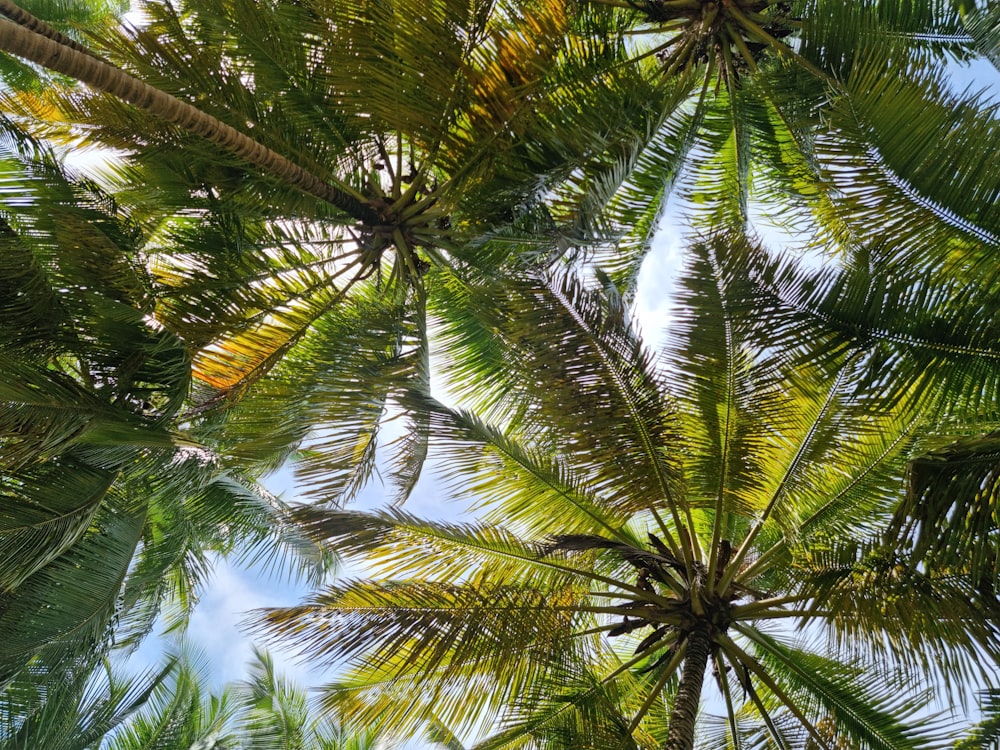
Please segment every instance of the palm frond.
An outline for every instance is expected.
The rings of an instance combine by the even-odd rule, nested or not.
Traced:
[[[996,67],[1000,68],[1000,25],[996,8],[986,7],[984,8],[966,8],[962,18],[963,25],[973,39],[975,44],[976,50]]]
[[[384,583],[359,581],[332,588],[302,606],[267,611],[259,627],[274,635],[294,636],[300,647],[322,660],[337,661],[348,656],[354,669],[325,690],[325,705],[338,707],[353,721],[374,726],[380,721],[408,732],[427,719],[430,702],[437,697],[435,716],[451,726],[471,726],[485,709],[491,711],[534,681],[534,676],[564,659],[563,642],[572,636],[572,614],[551,609],[546,596],[570,603],[571,592],[544,594],[527,587],[471,580],[462,586],[442,582],[404,581]],[[480,687],[472,691],[459,687],[471,682]],[[337,633],[335,643],[327,635]],[[405,694],[410,700],[398,701]]]
[[[997,696],[995,690],[987,690],[981,695],[981,705],[983,716],[979,722],[968,730],[955,745],[955,750],[985,750],[1000,739],[1000,716],[996,710]]]
[[[411,397],[406,404],[418,413],[423,412],[429,415],[428,429],[434,440],[434,447],[447,450],[450,460],[446,466],[438,465],[437,474],[450,486],[473,492],[484,514],[502,516],[504,525],[534,535],[546,534],[556,521],[565,532],[598,533],[629,539],[629,532],[623,529],[625,519],[605,497],[594,491],[587,477],[572,470],[568,463],[542,447],[537,447],[480,419],[473,413],[448,408],[433,400]],[[539,508],[549,509],[539,516]]]
[[[995,432],[980,436],[966,436],[916,457],[909,465],[906,500],[897,508],[888,536],[903,547],[914,564],[930,561],[936,567],[963,569],[977,576],[984,594],[994,591],[997,577],[996,554],[992,540],[996,528],[997,448]]]
[[[14,590],[3,594],[0,600],[0,628],[6,645],[0,664],[0,684],[6,684],[36,658],[47,664],[57,664],[62,660],[90,652],[106,641],[112,619],[118,609],[121,589],[142,531],[144,512],[142,507],[131,510],[105,510],[98,515],[90,532],[55,560],[25,580]]]
[[[109,750],[136,750],[149,747],[181,748],[203,745],[210,747],[224,747],[236,741],[236,718],[237,706],[231,689],[224,689],[218,694],[212,694],[207,686],[208,665],[204,658],[188,649],[182,649],[178,654],[169,656],[170,667],[167,679],[157,686],[141,711],[132,717],[107,738]]]
[[[747,628],[746,633],[757,649],[762,663],[772,671],[807,712],[816,717],[816,725],[825,717],[835,724],[839,735],[865,748],[888,750],[892,748],[916,748],[943,741],[944,737],[932,719],[916,717],[926,712],[931,693],[929,685],[922,693],[909,694],[885,685],[882,676],[863,666],[846,663],[786,645],[763,632]]]
[[[563,455],[570,456],[594,492],[601,494],[622,513],[654,508],[664,496],[681,506],[676,483],[676,465],[659,445],[669,445],[675,429],[670,405],[663,396],[659,378],[628,319],[624,303],[612,288],[588,289],[568,275],[506,285],[490,292],[490,303],[466,307],[465,315],[482,317],[477,321],[457,319],[446,334],[450,351],[457,351],[455,372],[458,396],[489,412],[502,410],[518,417],[518,429],[540,441],[560,441]],[[481,360],[488,377],[475,377]],[[544,419],[531,418],[535,409]]]
[[[237,405],[203,423],[204,434],[220,444],[219,450],[248,465],[274,471],[290,459],[307,495],[327,501],[347,502],[367,484],[375,468],[377,441],[390,419],[399,419],[403,392],[427,381],[421,313],[372,285],[336,308],[309,322],[293,349],[289,347],[271,372],[258,380]],[[422,461],[415,452],[413,472],[417,472]],[[277,402],[285,406],[280,411],[273,408]]]
[[[829,624],[832,641],[847,652],[895,663],[918,674],[930,673],[961,700],[966,698],[958,686],[977,679],[984,668],[979,656],[996,652],[998,635],[989,615],[996,607],[995,598],[978,593],[971,577],[924,571],[909,565],[907,560],[864,545],[831,543],[828,549],[817,548],[797,563],[809,571],[801,582],[801,594],[813,604],[800,612],[804,621],[819,619]],[[851,617],[844,617],[845,607],[850,607]]]
[[[23,671],[0,695],[0,747],[9,750],[31,747],[45,747],[54,750],[88,750],[117,729],[141,708],[174,668],[170,663],[158,671],[149,671],[139,676],[124,678],[107,666],[102,670],[98,660],[91,656],[62,670],[51,671],[41,666],[33,666]]]
[[[889,50],[879,50],[851,73],[848,95],[835,100],[829,114],[837,135],[825,135],[818,139],[815,148],[829,168],[833,186],[840,192],[835,209],[861,237],[885,237],[893,250],[897,270],[911,262],[942,264],[953,274],[981,273],[982,251],[997,244],[997,220],[993,198],[998,188],[995,180],[970,153],[973,144],[990,143],[998,137],[993,106],[974,94],[952,94],[938,69],[929,71],[913,65],[906,75],[883,77]],[[872,221],[881,222],[876,233]],[[914,113],[921,114],[915,126]]]
[[[116,476],[66,455],[57,467],[43,465],[7,477],[7,489],[0,494],[3,499],[3,510],[0,514],[0,552],[6,561],[0,583],[0,591],[6,592],[15,588],[28,577],[55,559],[87,532]]]

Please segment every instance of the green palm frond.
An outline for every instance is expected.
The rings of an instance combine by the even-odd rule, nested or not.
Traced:
[[[938,566],[959,568],[979,574],[983,594],[994,591],[997,578],[996,557],[992,540],[997,524],[995,507],[997,455],[996,433],[960,437],[947,445],[925,452],[909,465],[907,501],[898,508],[890,534],[899,539],[913,556],[914,561],[923,561],[929,557]]]
[[[95,411],[95,398],[103,399],[107,413],[128,409],[153,419],[175,412],[186,392],[188,360],[175,338],[163,330],[157,330],[145,319],[154,305],[147,282],[137,262],[139,241],[134,228],[118,213],[114,201],[91,184],[70,180],[43,156],[35,160],[6,151],[3,166],[5,189],[0,195],[4,226],[2,241],[4,245],[3,278],[6,297],[17,302],[4,307],[2,322],[5,332],[4,355],[12,369],[7,399],[43,406],[59,400],[83,402]],[[61,385],[48,401],[43,394]],[[32,400],[25,389],[34,386],[36,397]],[[44,364],[33,377],[26,370]]]
[[[837,727],[838,735],[862,747],[889,749],[918,748],[941,742],[946,737],[933,718],[926,715],[930,694],[912,694],[895,686],[886,688],[881,675],[862,664],[853,665],[787,646],[763,632],[754,632],[751,637],[759,650],[758,657],[777,677],[786,692],[814,715],[825,716]],[[819,704],[814,707],[810,706],[811,700]]]
[[[436,402],[423,399],[412,399],[408,404],[429,414],[428,429],[436,444],[446,449],[451,460],[437,472],[446,483],[456,488],[473,488],[484,510],[503,514],[512,527],[543,533],[551,527],[551,517],[537,515],[538,507],[548,508],[559,517],[561,528],[582,533],[604,533],[613,536],[628,534],[621,529],[624,519],[617,514],[608,499],[593,491],[586,475],[574,470],[566,461],[476,417],[473,413],[451,410]]]
[[[121,587],[143,530],[146,504],[127,496],[120,477],[145,462],[154,463],[192,441],[165,427],[187,393],[189,362],[177,339],[149,321],[153,301],[137,261],[137,236],[111,200],[91,183],[70,179],[44,151],[10,128],[1,157],[4,189],[0,194],[3,253],[0,275],[5,301],[0,321],[3,330],[0,427],[5,504],[0,542],[10,562],[2,583],[4,637],[9,639],[0,673],[5,683],[37,659],[41,667],[57,669],[60,661],[103,649],[113,615],[120,612]]]
[[[302,606],[267,612],[263,626],[273,633],[296,629],[304,640],[299,644],[323,659],[335,659],[333,650],[327,650],[323,634],[331,629],[354,634],[340,656],[354,656],[346,675],[324,689],[324,704],[363,727],[381,725],[407,733],[433,716],[451,726],[468,728],[496,711],[497,706],[522,693],[538,674],[557,667],[564,658],[565,640],[572,637],[570,612],[553,611],[542,597],[551,597],[550,603],[570,599],[554,590],[541,596],[538,590],[487,580],[460,586],[445,582],[401,581],[387,585],[358,581],[329,589]],[[304,620],[313,624],[307,631],[298,627]],[[377,651],[368,650],[376,640],[380,644]],[[478,687],[470,691],[462,687],[470,683]],[[521,658],[526,651],[533,656],[529,661]]]
[[[122,705],[115,716],[114,727],[94,723],[93,730],[76,744],[51,744],[58,749],[106,747],[112,750],[146,750],[150,748],[201,748],[215,750],[371,750],[378,739],[373,731],[353,731],[340,723],[335,716],[319,714],[308,700],[306,691],[280,674],[269,654],[256,649],[247,668],[247,680],[213,687],[206,656],[182,644],[167,656],[164,669],[132,687],[128,704],[124,700],[129,684],[113,685],[113,694]],[[63,718],[86,720],[86,715],[70,709]],[[40,745],[9,745],[11,750]],[[136,688],[143,686],[141,696]]]
[[[6,750],[23,750],[34,747],[43,747],[55,750],[89,750],[120,726],[142,706],[166,678],[174,666],[170,663],[157,672],[150,671],[137,677],[123,677],[107,666],[102,667],[92,657],[61,671],[51,672],[40,666],[27,669],[0,694],[0,746]]]
[[[593,129],[601,133],[612,130],[619,142],[604,141],[594,144],[602,156],[580,166],[564,180],[551,184],[556,193],[545,210],[553,225],[546,231],[559,235],[560,243],[550,255],[589,256],[606,269],[627,297],[631,298],[640,266],[649,251],[657,223],[682,176],[683,168],[698,141],[698,128],[704,116],[703,108],[690,105],[692,81],[684,80],[660,88],[650,83],[647,72],[626,77],[625,70],[614,68],[602,77],[608,83],[603,91],[605,103],[587,103],[585,111],[594,120]],[[576,103],[569,115],[580,120],[583,103]],[[584,134],[591,129],[585,121],[579,127]]]
[[[962,17],[963,24],[970,35],[974,40],[976,49],[996,67],[1000,67],[1000,39],[998,35],[1000,28],[996,8],[984,7],[986,8],[970,8],[965,11]]]
[[[3,499],[2,524],[0,528],[0,552],[6,561],[0,584],[0,591],[10,591],[39,569],[51,562],[84,535],[116,478],[114,473],[101,471],[67,455],[58,467],[43,465],[8,478],[8,488],[0,494]]]
[[[482,742],[472,745],[477,750],[522,747],[557,747],[570,746],[587,748],[618,747],[630,749],[654,746],[654,736],[645,731],[638,739],[633,738],[629,720],[622,709],[638,703],[645,694],[640,680],[619,682],[607,680],[586,661],[570,662],[554,673],[550,682],[537,685],[517,698],[510,717],[505,721],[506,727]],[[614,656],[606,653],[605,659],[613,664]],[[665,708],[661,702],[654,710]]]
[[[285,522],[285,505],[261,489],[245,469],[227,466],[202,443],[169,425],[187,396],[191,363],[183,344],[153,319],[156,302],[141,258],[142,235],[110,198],[92,183],[72,179],[36,144],[12,128],[5,131],[0,198],[0,288],[6,301],[0,314],[2,376],[0,380],[0,473],[3,479],[4,508],[0,522],[0,547],[7,562],[0,584],[0,627],[7,642],[0,668],[0,681],[20,680],[30,669],[57,671],[89,654],[100,656],[113,644],[132,648],[151,628],[164,603],[172,602],[183,618],[196,597],[210,563],[209,553],[235,553],[320,579],[330,567],[332,557],[298,534]]]
[[[146,702],[142,710],[108,737],[107,747],[111,750],[135,750],[148,747],[177,748],[203,747],[207,750],[225,750],[237,746],[235,721],[237,710],[236,701],[231,689],[224,689],[218,694],[212,694],[207,685],[208,665],[204,658],[188,651],[182,651],[179,656],[171,657],[173,663],[166,680],[159,685]]]
[[[240,686],[238,694],[247,714],[242,731],[249,741],[242,746],[249,750],[280,748],[284,750],[294,750],[306,747],[309,714],[306,694],[277,673],[273,660],[267,653],[254,650],[255,661],[251,665],[247,680]]]
[[[583,585],[601,578],[601,574],[587,571],[548,556],[556,549],[565,549],[566,535],[552,537],[541,543],[527,544],[505,529],[487,524],[465,524],[427,521],[399,511],[372,513],[318,509],[302,506],[292,510],[292,517],[310,539],[334,548],[349,561],[365,561],[370,568],[395,575],[446,581],[460,579],[468,569],[489,567],[491,581],[501,582],[515,576],[539,586],[577,583]],[[594,535],[576,535],[582,539],[601,539],[608,545],[629,546]]]
[[[296,456],[295,465],[310,493],[328,500],[349,499],[365,485],[373,470],[378,435],[390,409],[398,409],[399,390],[414,383],[422,366],[416,338],[419,324],[404,301],[393,300],[372,285],[339,307],[335,314],[327,314],[312,322],[296,347],[288,351],[283,361],[236,406],[204,426],[208,434],[217,434],[231,456],[272,471],[290,457]],[[280,413],[272,407],[276,402],[286,405]]]
[[[996,178],[970,157],[971,144],[989,143],[998,138],[993,106],[974,94],[952,94],[941,71],[913,68],[904,76],[887,78],[882,75],[890,53],[886,50],[855,69],[848,83],[851,95],[837,98],[828,115],[836,127],[835,135],[820,137],[815,147],[830,167],[831,184],[838,192],[833,209],[859,237],[890,238],[896,262],[944,263],[951,273],[963,274],[980,267],[983,252],[996,245],[997,227],[993,197],[997,190]]]
[[[995,653],[997,632],[990,618],[997,605],[994,597],[980,594],[970,576],[922,571],[905,558],[887,555],[884,551],[867,549],[863,546],[832,543],[825,549],[819,547],[796,562],[811,571],[800,589],[800,596],[812,603],[800,613],[804,623],[817,616],[831,624],[831,638],[842,648],[866,658],[895,663],[914,672],[935,675],[940,684],[965,700],[960,687],[964,681],[973,682],[986,675],[979,655]],[[967,643],[965,649],[954,649],[950,644]]]
[[[159,465],[146,466],[132,482],[122,482],[126,491],[147,498],[150,504],[141,542],[122,592],[122,607],[116,627],[116,646],[133,648],[151,631],[161,611],[172,628],[183,627],[211,573],[215,556],[225,555],[276,574],[283,573],[315,584],[323,580],[335,563],[333,554],[319,548],[288,521],[288,506],[238,470],[228,469],[210,455],[190,454]]]
[[[676,465],[658,446],[670,443],[674,430],[672,411],[660,388],[660,378],[632,327],[623,301],[615,294],[589,290],[569,276],[556,275],[549,278],[527,279],[473,294],[488,296],[491,304],[471,304],[462,314],[481,316],[477,321],[457,319],[456,311],[444,311],[456,319],[445,332],[449,350],[456,352],[455,389],[477,407],[518,416],[518,431],[536,441],[546,441],[542,431],[552,429],[560,433],[563,456],[570,457],[588,487],[624,514],[654,507],[658,499],[675,495]],[[481,361],[496,380],[474,379]],[[494,366],[486,357],[501,357]],[[490,341],[483,334],[484,330],[492,333]],[[531,414],[543,417],[538,424]]]
[[[486,581],[459,586],[442,582],[400,581],[382,589],[379,585],[361,581],[329,589],[304,606],[268,612],[267,621],[275,630],[304,617],[316,623],[312,633],[304,633],[306,647],[323,659],[331,655],[323,649],[323,632],[333,627],[352,633],[338,648],[338,653],[350,656],[369,650],[376,642],[381,655],[366,658],[370,666],[389,675],[437,673],[445,680],[470,668],[487,673],[500,672],[512,653],[522,648],[531,648],[542,663],[549,652],[556,658],[559,641],[566,637],[569,616],[560,614],[536,590]],[[557,590],[550,594],[553,603],[565,597]]]
[[[110,623],[119,606],[121,590],[142,532],[144,508],[103,510],[97,517],[88,533],[59,557],[23,581],[16,589],[4,593],[0,599],[0,631],[6,645],[0,664],[0,684],[6,684],[36,657],[46,664],[57,664],[62,660],[89,651],[108,637]]]
[[[996,709],[997,699],[996,691],[992,689],[984,692],[981,696],[982,719],[967,732],[954,746],[956,750],[984,750],[1000,738],[1000,718]]]

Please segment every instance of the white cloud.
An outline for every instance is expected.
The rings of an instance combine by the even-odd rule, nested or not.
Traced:
[[[676,283],[680,275],[682,260],[682,238],[680,232],[671,227],[663,227],[653,241],[651,249],[644,261],[638,279],[635,302],[635,313],[642,335],[643,341],[650,350],[656,351],[662,343],[667,327],[672,319],[671,311],[674,305]]]
[[[258,571],[239,568],[227,561],[219,559],[216,563],[212,578],[191,617],[186,639],[209,655],[213,670],[213,678],[217,684],[245,678],[246,666],[251,660],[254,640],[249,636],[247,626],[252,617],[252,610],[268,607],[292,605],[299,602],[307,592],[304,588],[282,579],[275,580]],[[316,686],[324,681],[322,674],[309,668],[290,651],[262,643],[271,653],[280,673],[304,686]]]

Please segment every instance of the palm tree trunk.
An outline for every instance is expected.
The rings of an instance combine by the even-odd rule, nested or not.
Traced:
[[[228,125],[167,93],[150,86],[128,74],[86,53],[35,32],[27,27],[32,17],[28,13],[25,27],[7,19],[0,19],[0,49],[87,84],[98,90],[115,96],[188,131],[201,136],[288,184],[338,207],[354,218],[372,224],[379,224],[379,216],[372,207],[347,191],[335,187]]]
[[[668,734],[663,750],[693,750],[695,725],[702,687],[710,653],[711,642],[707,629],[697,627],[688,634],[686,650],[680,681],[669,719]]]
[[[0,0],[0,13],[19,25],[50,39],[62,45],[93,57],[97,57],[81,44],[69,38],[9,0]]]

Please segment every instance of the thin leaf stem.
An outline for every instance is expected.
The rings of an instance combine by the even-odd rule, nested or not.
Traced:
[[[735,710],[725,663],[721,651],[716,651],[714,656],[715,664],[715,668],[719,676],[719,684],[725,701],[727,712],[727,718],[729,725],[733,750],[742,750],[741,740],[739,736]]]
[[[789,596],[769,598],[756,601],[746,605],[738,605],[731,608],[731,614],[734,619],[742,619],[753,616],[758,612],[808,600],[809,597],[802,595],[789,595]]]
[[[724,510],[724,499],[729,479],[730,441],[736,408],[736,379],[735,360],[737,356],[734,340],[731,315],[722,314],[721,318],[724,329],[726,360],[726,372],[724,425],[720,448],[718,478],[716,489],[715,509],[710,544],[707,578],[710,587],[716,579],[716,572],[719,558]],[[712,257],[713,274],[718,285],[721,272]],[[720,297],[725,299],[723,290],[719,289]]]
[[[659,612],[646,609],[641,610],[627,607],[605,607],[582,604],[555,607],[554,610],[562,612],[586,612],[592,614],[609,614],[627,617],[631,616],[651,622],[672,625],[680,624],[682,618],[679,614],[673,617]]]
[[[664,607],[668,607],[676,604],[676,601],[658,595],[653,592],[649,592],[648,601]],[[624,598],[622,592],[604,591],[588,591],[587,595],[602,598],[615,598],[620,599]]]
[[[753,685],[749,681],[749,676],[747,676],[747,684],[745,688],[758,712],[764,722],[768,732],[778,750],[790,750],[790,749],[784,738]]]
[[[785,493],[786,488],[795,475],[823,422],[832,408],[843,384],[863,350],[858,349],[847,358],[831,385],[823,403],[802,440],[793,458],[759,517],[750,529],[733,558],[732,563],[721,579],[717,591],[725,591],[735,576],[757,536],[763,528],[771,513]]]
[[[674,20],[666,22],[656,27],[652,28],[633,29],[625,30],[622,34],[626,36],[660,35],[667,31],[682,27],[690,23],[689,19],[683,18],[679,18]]]
[[[532,555],[510,551],[499,550],[479,544],[452,538],[443,538],[441,534],[433,534],[425,527],[399,523],[400,527],[415,535],[429,537],[434,540],[448,542],[461,546],[469,547],[495,555],[515,559],[606,584],[611,587],[617,587],[636,594],[638,598],[644,598],[649,601],[666,606],[672,601],[645,589],[590,571],[563,565]]]
[[[833,79],[809,61],[797,53],[785,44],[774,37],[738,9],[734,2],[727,5],[730,14],[750,32],[763,42],[772,46],[779,54],[788,56],[822,80],[829,83],[833,83]]]
[[[812,723],[806,717],[798,705],[775,681],[758,661],[752,656],[743,650],[730,638],[723,633],[719,638],[719,642],[745,666],[758,677],[771,692],[795,717],[817,743],[825,750],[829,750],[827,743]],[[751,629],[741,627],[737,624],[733,626],[746,637],[758,643]]]
[[[695,44],[693,38],[688,37],[684,37],[681,45],[668,57],[669,63],[665,68],[663,73],[663,77],[669,79],[683,67],[689,63],[692,56]],[[689,70],[685,66],[685,73]]]
[[[729,36],[733,43],[736,47],[744,61],[753,73],[760,72],[752,52],[748,48],[739,30],[733,28],[727,24],[726,29]]]
[[[392,199],[400,197],[397,195],[399,183],[397,179],[398,172],[394,171],[392,160],[386,148],[383,140],[381,136],[376,136],[374,140],[381,159],[384,166],[388,173],[389,179],[392,186]]]

